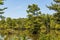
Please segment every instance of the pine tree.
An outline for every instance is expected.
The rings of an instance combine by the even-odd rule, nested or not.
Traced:
[[[47,7],[51,10],[53,10],[57,12],[53,14],[55,15],[53,15],[56,23],[60,24],[60,0],[52,0],[56,3],[54,5],[52,2],[52,5]]]
[[[6,8],[7,10],[6,6],[5,8],[0,8],[0,18],[2,19],[6,18],[5,17],[1,15],[5,13],[2,11],[4,11]],[[1,7],[4,3],[4,0],[0,0],[0,5]]]

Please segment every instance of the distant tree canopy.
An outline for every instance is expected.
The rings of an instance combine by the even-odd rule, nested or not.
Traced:
[[[52,35],[52,34],[50,34],[50,32],[52,33],[52,31],[51,30],[60,30],[60,0],[53,0],[55,2],[54,4],[52,3],[51,6],[47,6],[47,8],[49,8],[50,10],[54,10],[55,11],[55,13],[53,13],[51,16],[50,14],[44,14],[40,11],[41,9],[38,6],[37,4],[28,5],[28,7],[26,11],[27,12],[27,18],[17,18],[17,19],[12,18],[14,19],[10,18],[10,17],[8,17],[4,19],[4,16],[1,15],[3,14],[5,9],[7,9],[7,8],[0,8],[0,18],[3,20],[0,20],[0,33],[2,36],[6,35],[6,37],[7,39],[6,40],[8,40],[10,38],[11,35],[17,35],[18,39],[21,34],[23,35],[23,34],[26,34],[24,35],[25,36],[25,35],[30,35],[31,36],[32,35],[33,40],[37,40],[40,37],[41,38],[41,37],[40,37],[41,35],[40,34],[44,33],[46,36],[49,35],[49,37],[53,36],[54,34]],[[4,5],[4,0],[0,0],[0,6]],[[43,39],[42,40],[45,40],[46,38],[44,39],[45,36],[43,35]],[[49,40],[49,38],[47,40]],[[45,30],[45,31],[42,31]],[[36,35],[38,35],[36,36]],[[3,19],[4,19],[4,20]],[[56,32],[55,32],[56,33]],[[25,38],[25,37],[24,37]],[[60,40],[60,39],[59,40]]]

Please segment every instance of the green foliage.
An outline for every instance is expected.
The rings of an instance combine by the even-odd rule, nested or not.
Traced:
[[[0,5],[3,5],[4,1],[3,3],[3,0],[0,0]]]
[[[1,15],[4,14],[4,10],[7,9],[6,7],[4,8],[0,8],[0,17],[3,21],[5,18],[5,17]],[[4,4],[4,0],[0,0],[0,6]]]
[[[28,39],[30,38],[34,40],[60,40],[60,31],[59,33],[60,27],[60,5],[58,4],[57,4],[58,2],[59,4],[60,0],[54,0],[55,3],[56,1],[56,4],[53,4],[51,6],[47,6],[49,9],[54,10],[57,12],[52,15],[48,14],[42,14],[39,7],[37,7],[39,6],[35,4],[29,5],[28,4],[27,14],[28,12],[27,18],[21,18],[13,19],[9,17],[8,16],[5,20],[5,17],[1,15],[5,12],[2,11],[8,8],[3,8],[2,10],[0,7],[0,15],[1,13],[0,18],[2,18],[2,20],[0,20],[0,32],[1,36],[4,36],[2,37],[6,36],[5,39],[6,40],[20,40],[21,38],[19,37],[22,37],[22,40],[27,40],[26,38],[28,35]],[[0,0],[0,5],[4,4],[3,3],[2,1],[4,0]]]
[[[53,0],[58,3],[60,2],[60,0]]]
[[[55,0],[53,1],[57,3],[50,5],[52,6],[48,6],[49,9],[56,11],[55,15],[54,13],[54,18],[56,23],[60,24],[60,0]]]

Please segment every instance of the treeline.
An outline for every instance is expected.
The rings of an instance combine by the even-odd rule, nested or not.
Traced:
[[[52,39],[52,40],[55,40],[60,38],[56,38],[56,39],[54,39],[54,37],[52,38],[52,36],[56,36],[51,34],[53,34],[53,32],[52,32],[53,30],[58,30],[59,31],[60,30],[60,0],[54,0],[55,3],[54,4],[52,3],[52,5],[51,6],[47,6],[47,8],[49,8],[50,10],[53,10],[56,11],[55,13],[52,14],[51,16],[50,14],[44,14],[40,11],[40,8],[38,7],[38,5],[35,4],[32,4],[32,5],[28,5],[28,9],[26,10],[28,15],[27,15],[27,18],[17,18],[17,19],[12,19],[13,18],[7,17],[6,19],[4,16],[1,15],[4,13],[3,10],[7,9],[7,8],[0,9],[0,18],[2,19],[0,20],[0,33],[1,35],[8,35],[7,37],[9,37],[9,35],[12,35],[13,34],[14,35],[15,34],[15,35],[21,35],[21,34],[25,34],[26,35],[32,36],[32,38],[34,40],[40,39],[40,40],[51,40]],[[3,2],[2,2],[4,0],[0,1],[0,5],[3,5]],[[49,35],[49,38],[47,38],[44,36]],[[41,38],[42,36],[41,35],[43,34],[43,38]],[[55,31],[54,31],[54,34],[56,33]],[[60,35],[59,33],[57,33],[57,36],[58,34]],[[50,39],[50,36],[51,36],[51,39]],[[7,38],[6,40],[8,40]],[[50,33],[52,33],[50,34]],[[41,33],[42,33],[42,34]],[[44,34],[43,34],[44,33]],[[44,34],[45,34],[45,35]],[[47,36],[48,37],[48,36]],[[45,37],[45,38],[44,38]],[[41,38],[41,39],[40,38]]]

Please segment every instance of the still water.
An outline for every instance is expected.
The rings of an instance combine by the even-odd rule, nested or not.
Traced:
[[[10,40],[15,40],[16,37],[12,37],[10,38],[8,39]],[[0,40],[4,40],[5,37],[2,37],[0,34]],[[24,38],[27,40],[33,40],[27,37]],[[20,40],[23,40],[23,37],[20,37]]]
[[[0,34],[0,40],[4,40],[4,36],[3,38]]]

